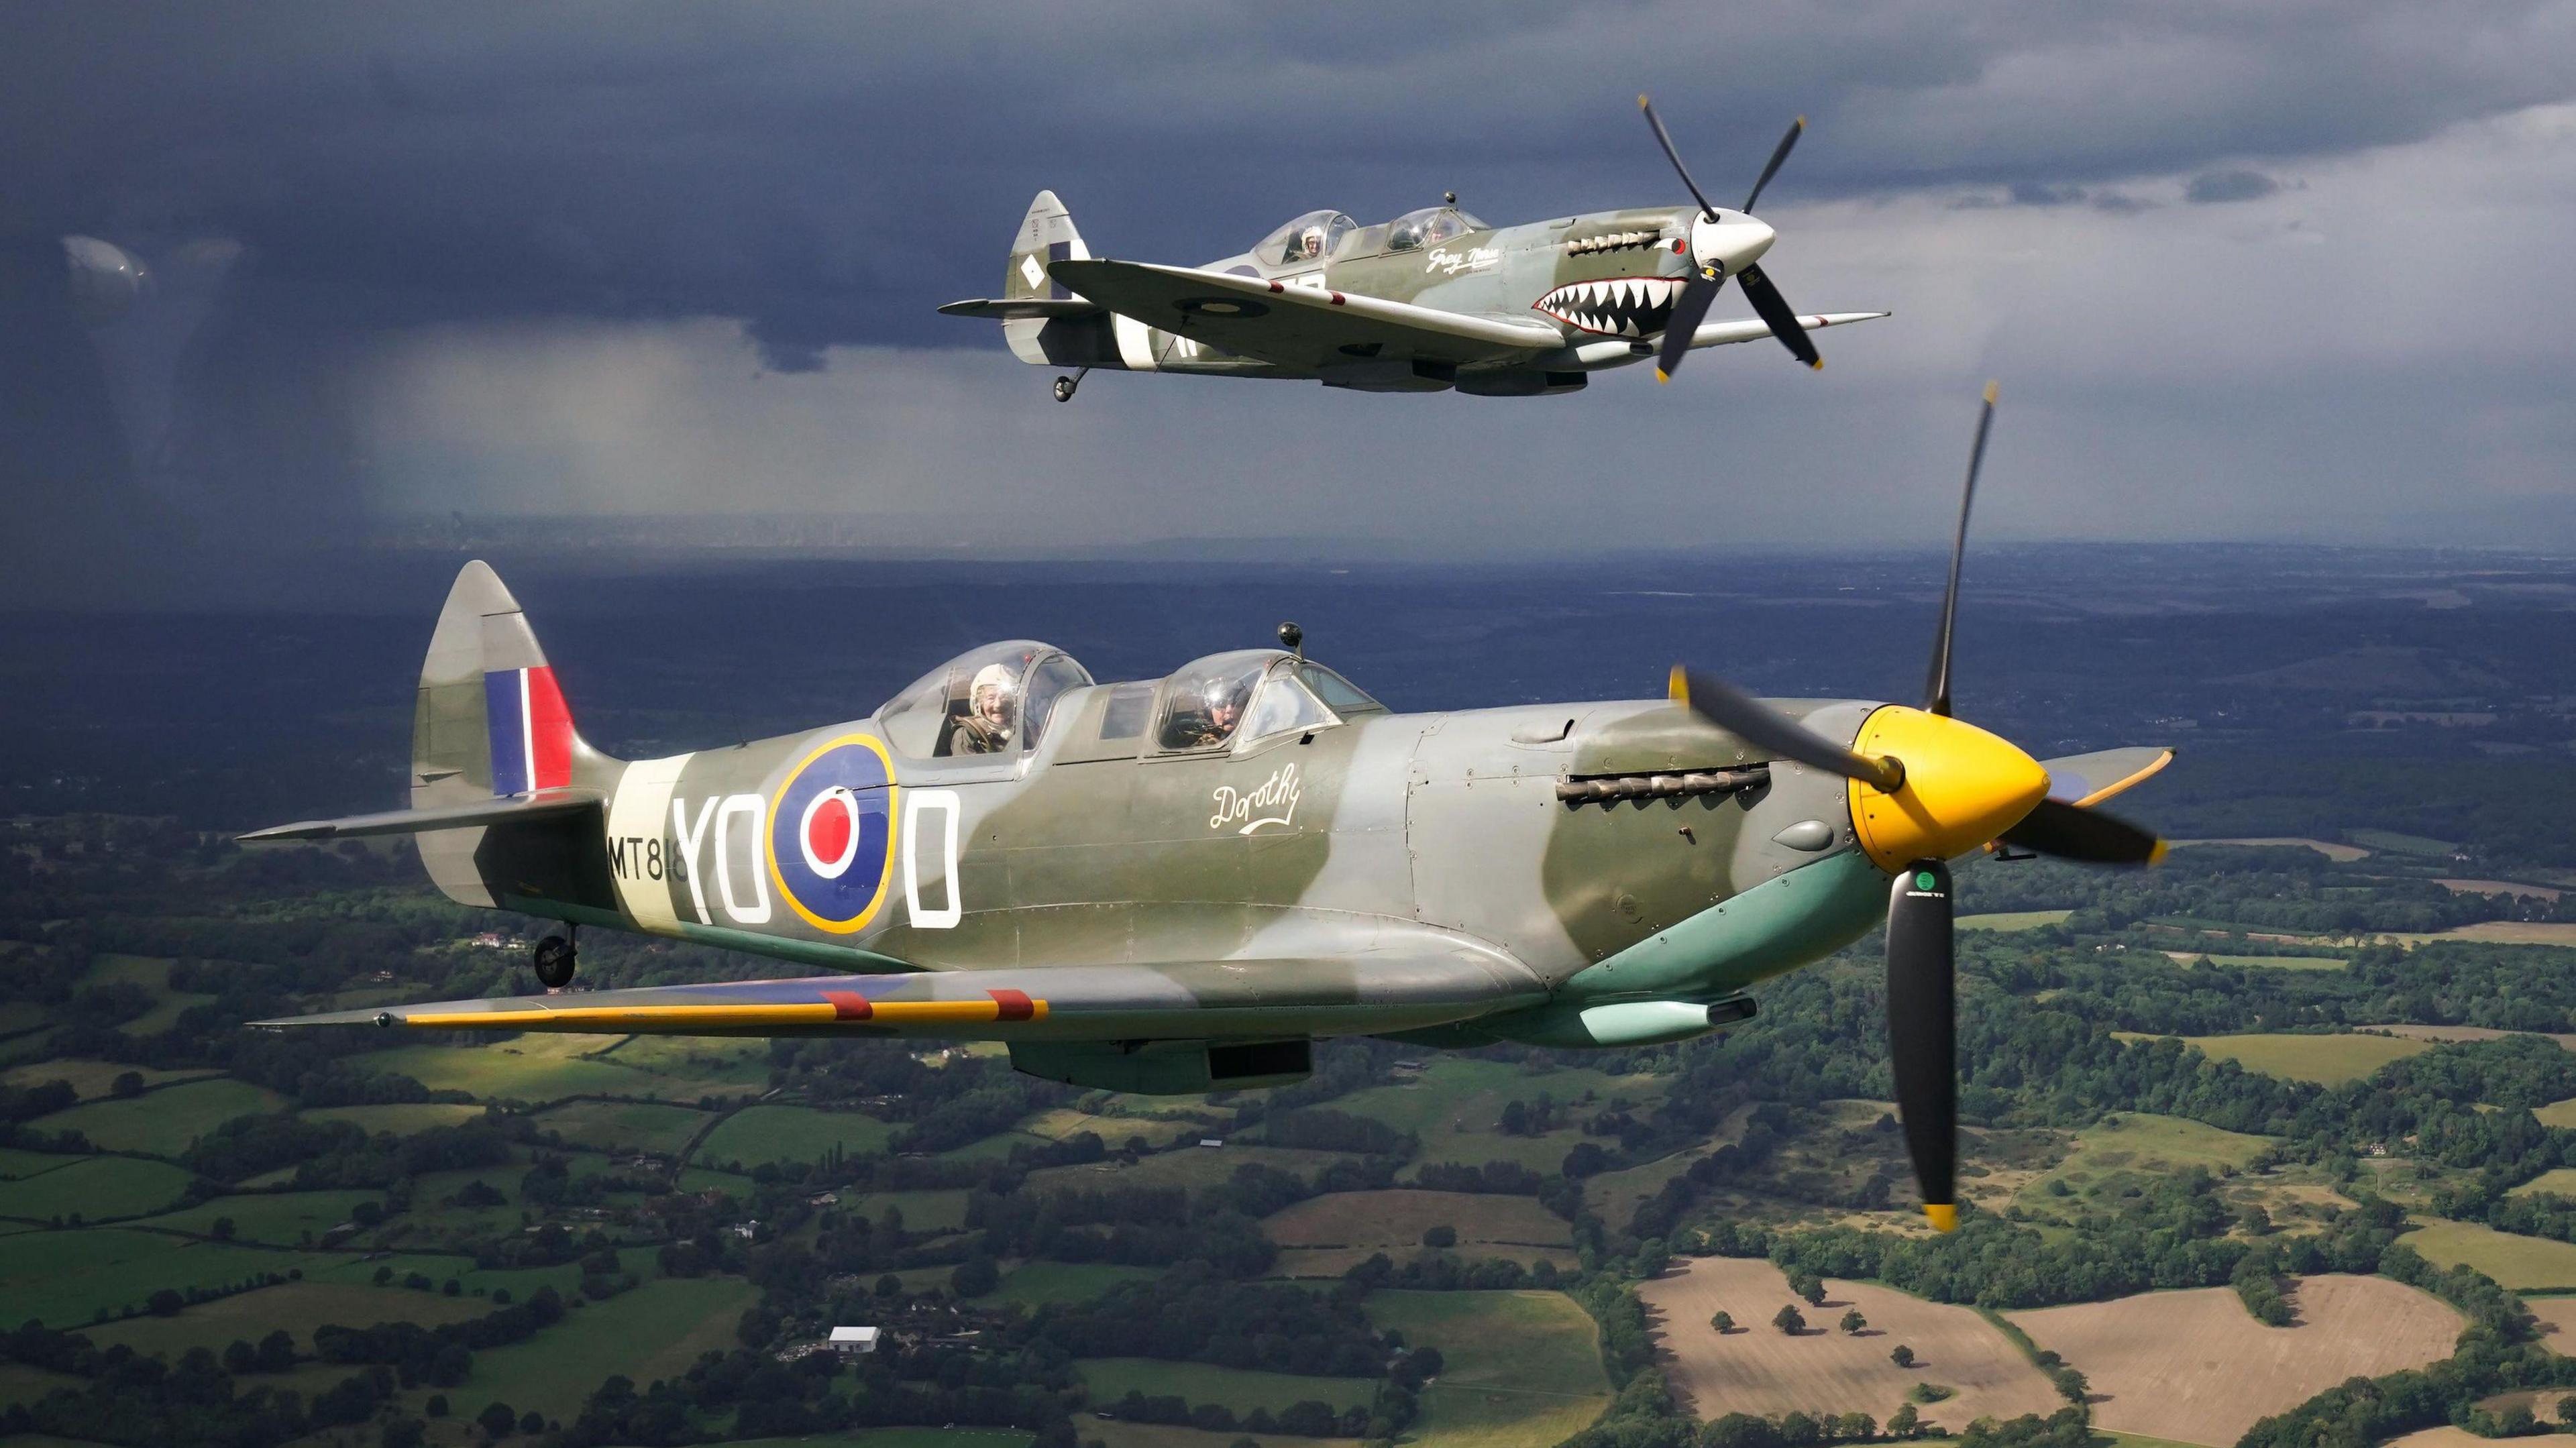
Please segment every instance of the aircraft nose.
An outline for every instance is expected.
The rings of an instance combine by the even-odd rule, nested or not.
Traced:
[[[2048,793],[2049,777],[2043,766],[2017,746],[1975,726],[1913,708],[1891,705],[1876,710],[1864,723],[1852,747],[1865,756],[1893,756],[1903,763],[1905,778],[1892,793],[1856,780],[1849,785],[1850,811],[1858,841],[1874,863],[1893,874],[1917,859],[1950,859],[1980,848],[2026,817]]]
[[[1721,214],[1720,224],[1703,228],[1702,260],[1722,266],[1726,274],[1732,276],[1756,261],[1769,250],[1776,238],[1776,233],[1767,223],[1743,213],[1727,212]]]

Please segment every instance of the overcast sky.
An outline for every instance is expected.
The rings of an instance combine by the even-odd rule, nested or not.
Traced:
[[[925,536],[1025,552],[1171,537],[1335,537],[1430,554],[1702,544],[1939,544],[1984,378],[2005,388],[1979,536],[2576,544],[2576,0],[2491,3],[1836,4],[1089,5],[103,5],[12,0],[0,49],[0,246],[7,250],[0,469],[25,547],[132,548],[137,537],[339,540],[413,516],[769,512],[854,514],[894,543]],[[1824,334],[1821,375],[1767,343],[1705,352],[1668,388],[1631,368],[1564,399],[1352,395],[1300,384],[1096,374],[1068,407],[983,324],[934,316],[937,303],[996,290],[1011,230],[1039,186],[1061,195],[1097,253],[1207,261],[1319,205],[1378,220],[1452,190],[1495,223],[1685,199],[1634,112],[1650,90],[1704,183],[1738,195],[1792,115],[1811,130],[1763,205],[1782,238],[1764,266],[1801,311],[1893,308],[1894,318]],[[41,296],[61,234],[106,237],[148,262],[157,284],[120,322],[88,332]]]

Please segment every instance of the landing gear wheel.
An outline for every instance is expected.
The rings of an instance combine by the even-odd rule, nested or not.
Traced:
[[[577,953],[574,943],[562,936],[550,935],[539,942],[533,951],[532,966],[539,981],[549,989],[560,989],[569,984],[577,970]]]
[[[1060,376],[1053,382],[1053,395],[1058,402],[1069,402],[1075,395],[1077,384],[1074,378],[1067,376]]]

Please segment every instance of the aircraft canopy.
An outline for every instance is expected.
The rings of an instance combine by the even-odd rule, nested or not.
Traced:
[[[1092,684],[1090,672],[1058,648],[1029,639],[989,644],[960,655],[921,677],[878,711],[887,742],[898,752],[913,759],[938,759],[1032,749],[1041,737],[1053,708],[1066,691]]]
[[[1349,216],[1332,210],[1318,210],[1301,215],[1274,231],[1253,248],[1253,255],[1262,266],[1274,268],[1318,264],[1333,253],[1343,237],[1357,225]]]
[[[1421,208],[1403,215],[1390,224],[1386,244],[1387,251],[1403,251],[1446,240],[1469,232],[1488,229],[1486,223],[1452,206]]]
[[[1277,650],[1242,650],[1206,656],[1182,667],[1164,682],[1154,738],[1155,748],[1168,752],[1218,750],[1240,739],[1248,745],[1287,733],[1331,727],[1355,712],[1383,711],[1385,707],[1331,670]]]

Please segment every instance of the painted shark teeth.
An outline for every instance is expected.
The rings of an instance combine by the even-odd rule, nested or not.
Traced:
[[[1657,277],[1618,277],[1564,284],[1534,303],[1534,309],[1587,333],[1636,339],[1660,333],[1669,317],[1682,285],[1678,281]]]

